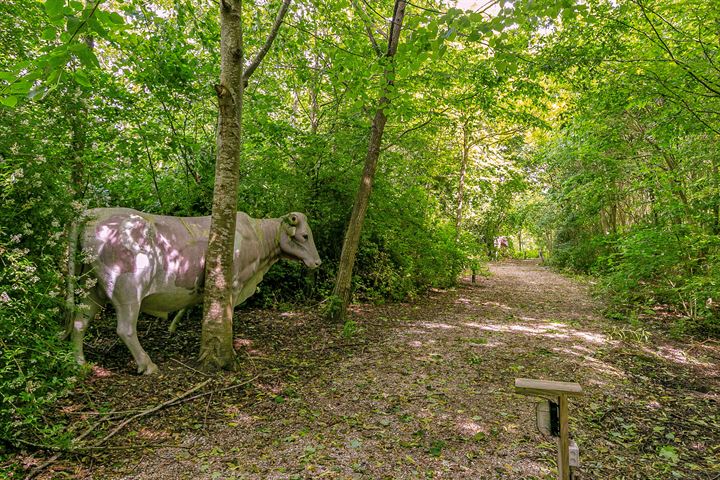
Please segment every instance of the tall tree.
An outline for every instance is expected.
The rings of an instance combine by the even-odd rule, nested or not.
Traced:
[[[235,354],[232,343],[233,279],[233,261],[235,246],[236,213],[240,158],[242,149],[242,124],[243,92],[249,78],[255,71],[271,47],[290,4],[290,0],[284,0],[266,41],[250,64],[244,69],[243,33],[242,28],[242,0],[222,0],[220,5],[221,33],[221,66],[220,83],[215,86],[219,108],[216,168],[210,231],[206,256],[204,308],[201,342],[200,359],[206,368],[228,368],[233,365]]]
[[[363,224],[367,210],[380,151],[381,143],[387,119],[385,111],[390,103],[390,97],[394,82],[394,58],[398,45],[405,12],[406,4],[405,0],[396,0],[388,37],[388,48],[384,55],[386,62],[384,73],[384,86],[378,102],[372,125],[367,154],[361,179],[354,203],[353,209],[346,232],[333,295],[340,301],[332,313],[335,320],[340,322],[344,320],[351,293],[352,273],[356,256]],[[368,28],[367,32],[374,46],[376,46],[372,32]]]

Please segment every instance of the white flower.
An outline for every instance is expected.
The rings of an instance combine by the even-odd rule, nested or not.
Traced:
[[[60,224],[58,220],[54,220],[51,222],[51,226],[55,228],[57,228],[61,225]]]
[[[11,236],[10,240],[14,243],[19,243],[22,237],[22,235],[21,234],[18,234]]]
[[[8,294],[4,291],[0,294],[0,302],[3,303],[7,303],[11,300]]]

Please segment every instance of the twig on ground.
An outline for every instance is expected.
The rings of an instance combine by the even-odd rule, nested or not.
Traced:
[[[203,375],[207,377],[211,377],[213,376],[209,374],[196,369],[188,365],[181,361],[174,358],[170,358],[170,360],[177,363],[194,372]]]
[[[212,391],[207,401],[203,422],[203,429],[206,428],[208,412],[212,401],[214,391],[213,393]]]
[[[30,480],[35,477],[44,470],[51,465],[61,456],[63,452],[59,452],[42,464],[36,467],[30,472],[26,478],[26,480]],[[80,441],[86,437],[96,429],[100,424],[100,422],[97,422],[89,427],[85,432],[75,439],[74,439],[73,443]]]
[[[704,341],[694,343],[687,351],[688,354],[697,348],[700,347],[704,346],[709,343],[712,344],[716,344],[720,345],[720,344],[717,340],[708,338],[709,339],[702,340]]]
[[[188,398],[182,399],[182,401],[178,401],[178,403],[182,403],[190,401],[204,396],[229,390],[241,387],[248,384],[252,382],[260,377],[259,374],[244,382],[219,389],[210,392],[206,392],[199,394],[193,396]]]

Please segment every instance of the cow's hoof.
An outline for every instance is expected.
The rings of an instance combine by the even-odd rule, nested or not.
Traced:
[[[146,375],[150,375],[155,373],[158,371],[158,367],[151,361],[146,365],[142,365],[138,367],[138,373],[140,373]]]

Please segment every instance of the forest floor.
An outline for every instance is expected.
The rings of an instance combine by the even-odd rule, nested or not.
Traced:
[[[720,343],[670,337],[658,323],[644,322],[642,328],[602,317],[602,304],[589,296],[587,282],[565,277],[530,261],[491,264],[490,274],[472,285],[467,278],[455,289],[433,291],[411,303],[354,307],[351,316],[357,327],[354,333],[324,321],[315,310],[284,312],[246,309],[237,311],[235,343],[241,365],[238,372],[209,376],[196,370],[199,328],[186,321],[178,334],[168,335],[165,322],[148,318],[141,321],[141,341],[162,372],[154,377],[136,376],[126,348],[118,340],[110,321],[98,322],[87,346],[88,359],[97,363],[92,372],[53,416],[70,419],[78,433],[90,431],[84,439],[39,473],[38,478],[217,479],[235,478],[260,479],[549,479],[554,478],[555,443],[540,434],[535,425],[535,399],[514,394],[514,378],[525,377],[579,382],[586,395],[570,400],[571,434],[580,447],[581,465],[577,479],[720,479]],[[102,439],[132,416],[175,398],[177,402],[131,420],[103,443]],[[30,469],[47,459],[37,453],[19,458]]]

